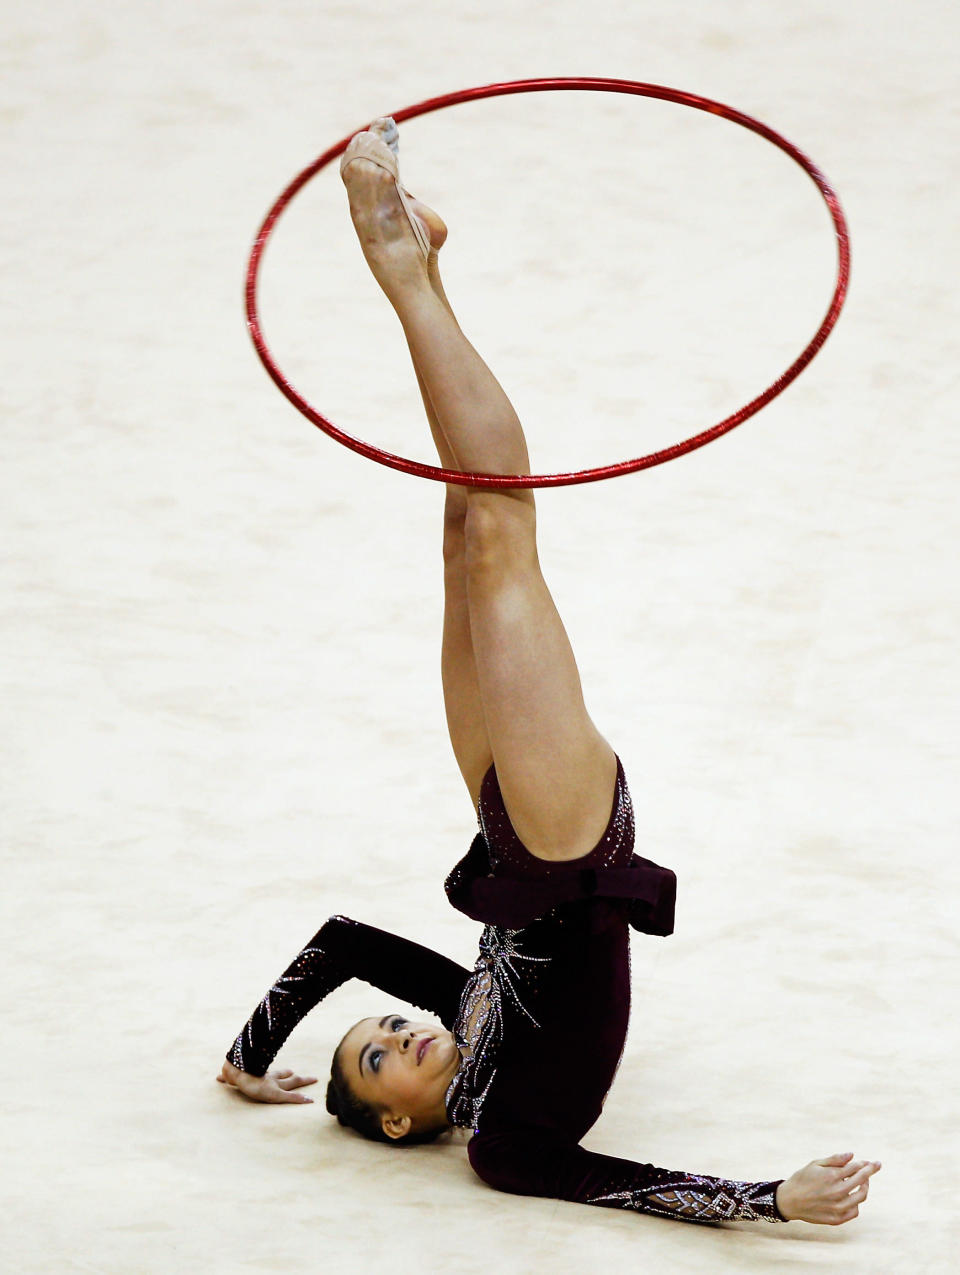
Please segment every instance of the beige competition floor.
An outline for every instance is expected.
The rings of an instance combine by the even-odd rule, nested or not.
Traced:
[[[5,1272],[181,1273],[424,1270],[431,1272],[923,1272],[956,1270],[957,1120],[957,326],[957,7],[951,3],[629,3],[345,4],[203,0],[81,6],[56,0],[9,15],[3,34],[2,706],[3,1044],[0,1268]],[[255,1107],[213,1082],[223,1054],[266,987],[329,914],[343,913],[421,940],[470,965],[480,929],[447,906],[441,883],[475,828],[445,737],[438,673],[440,487],[377,467],[329,441],[285,403],[256,361],[241,314],[245,253],[273,197],[326,146],[378,114],[456,88],[515,78],[588,74],[652,81],[719,98],[779,128],[824,168],[851,218],[854,275],[846,313],[820,356],[778,402],[711,447],[635,477],[540,496],[542,559],[577,652],[592,714],[623,757],[638,812],[638,850],[678,872],[677,932],[667,940],[635,935],[632,1027],[620,1073],[588,1148],[657,1164],[744,1179],[778,1178],[834,1151],[883,1160],[859,1219],[845,1227],[697,1225],[495,1192],[471,1176],[463,1140],[402,1153],[361,1143],[314,1106]],[[750,133],[705,114],[623,96],[565,93],[496,100],[439,113],[400,130],[406,182],[446,216],[445,281],[462,323],[518,405],[537,466],[550,471],[631,457],[696,433],[760,391],[800,350],[826,310],[835,258],[830,226],[814,185],[784,155]],[[263,324],[291,380],[349,431],[427,461],[431,454],[399,328],[364,269],[335,172],[323,172],[282,219],[264,267]],[[341,1031],[384,1000],[358,983],[339,992],[290,1039],[283,1060],[323,1076]]]

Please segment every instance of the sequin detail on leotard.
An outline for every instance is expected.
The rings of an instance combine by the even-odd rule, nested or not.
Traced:
[[[488,924],[480,938],[480,952],[472,973],[465,984],[453,1033],[463,1060],[446,1093],[446,1108],[451,1123],[460,1127],[475,1128],[486,1096],[496,1075],[498,1052],[503,1039],[505,1010],[512,1010],[523,1014],[536,1028],[539,1024],[522,1003],[521,996],[523,974],[514,963],[549,964],[551,958],[534,956],[521,950],[522,931]]]
[[[497,1071],[498,1053],[503,1040],[505,1008],[521,1012],[535,1027],[539,1025],[520,1000],[524,984],[533,974],[532,965],[550,965],[550,956],[533,956],[523,950],[525,929],[487,923],[480,941],[480,955],[464,988],[454,1032],[463,1061],[446,1094],[446,1106],[451,1123],[476,1129],[482,1107]],[[538,881],[567,877],[585,867],[596,869],[629,863],[634,843],[634,815],[628,787],[618,758],[618,771],[610,817],[602,838],[591,852],[575,863],[552,863],[535,858],[520,841],[508,817],[494,767],[485,775],[478,804],[478,824],[485,844],[490,878],[504,871],[519,877]],[[555,918],[558,908],[544,910],[544,919]],[[526,969],[519,968],[513,962],[526,962]],[[447,884],[457,879],[456,869]]]
[[[614,866],[625,866],[630,862],[635,840],[635,823],[632,801],[622,766],[618,757],[616,780],[608,823],[600,839],[589,853],[574,861],[549,862],[534,858],[520,840],[507,813],[495,768],[491,766],[483,779],[478,806],[478,824],[487,845],[492,871],[545,879],[558,875],[567,875],[585,868],[599,869]]]
[[[782,1180],[760,1183],[731,1180],[705,1175],[682,1173],[670,1181],[585,1197],[584,1203],[636,1210],[662,1216],[679,1216],[688,1221],[736,1220],[778,1222],[785,1220],[777,1208],[775,1200],[776,1190]]]
[[[291,965],[274,983],[254,1010],[228,1054],[229,1061],[239,1069],[257,1075],[264,1075],[283,1041],[308,1010],[349,978],[350,974],[325,948],[315,944],[303,948]],[[349,919],[338,916],[330,919],[326,925],[354,925]]]

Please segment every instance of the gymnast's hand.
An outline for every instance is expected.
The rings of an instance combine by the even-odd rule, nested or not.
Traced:
[[[313,1099],[292,1091],[303,1086],[316,1083],[317,1077],[302,1077],[293,1073],[290,1069],[268,1071],[262,1078],[240,1070],[228,1061],[224,1061],[220,1074],[216,1078],[219,1082],[237,1089],[247,1098],[252,1101],[268,1103],[312,1103]]]
[[[811,1162],[788,1178],[777,1188],[776,1197],[777,1206],[787,1220],[798,1220],[829,1225],[839,1225],[858,1216],[860,1204],[867,1198],[869,1178],[882,1167],[879,1161],[854,1161],[850,1152]]]

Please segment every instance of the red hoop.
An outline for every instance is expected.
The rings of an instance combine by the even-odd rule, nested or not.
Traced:
[[[258,355],[278,388],[312,423],[343,445],[386,466],[436,481],[487,488],[517,488],[559,486],[596,481],[656,466],[703,446],[736,427],[778,396],[816,356],[836,322],[847,292],[850,266],[849,232],[838,197],[820,170],[788,140],[756,119],[716,101],[661,86],[627,80],[569,77],[497,83],[442,95],[392,113],[397,123],[466,101],[508,94],[560,90],[608,91],[662,99],[719,115],[755,132],[775,144],[803,168],[818,187],[826,203],[834,225],[838,250],[837,280],[831,302],[822,323],[799,357],[765,391],[716,425],[669,448],[631,460],[575,472],[539,475],[501,475],[463,472],[420,463],[380,449],[342,431],[307,402],[284,377],[272,357],[260,330],[256,292],[260,262],[268,239],[283,209],[313,176],[343,152],[357,129],[331,147],[291,182],[271,208],[258,233],[248,261],[245,296],[248,328]]]

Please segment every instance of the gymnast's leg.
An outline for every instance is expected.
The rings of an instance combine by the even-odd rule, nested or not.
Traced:
[[[465,562],[465,529],[468,493],[464,487],[449,483],[445,490],[443,540],[444,608],[441,656],[441,671],[448,730],[455,758],[470,794],[473,807],[477,806],[483,777],[493,760],[484,716],[470,629]],[[415,371],[431,431],[443,468],[457,468],[457,462],[443,435],[414,355],[411,349]],[[445,302],[438,275],[434,285]]]
[[[479,707],[507,810],[519,836],[531,852],[546,859],[573,859],[589,851],[601,836],[610,814],[616,773],[616,756],[587,714],[575,660],[558,613],[541,574],[536,547],[533,493],[465,489],[463,570]],[[500,473],[531,472],[521,425],[502,388],[460,329],[441,292],[430,283],[437,264],[433,253],[430,269],[419,250],[389,174],[360,159],[343,170],[353,218],[369,267],[400,318],[427,403],[432,409],[437,429],[457,468]],[[461,708],[478,723],[477,705],[448,703],[448,719],[456,719]],[[476,776],[464,773],[473,796]],[[444,684],[455,697],[462,687]]]

